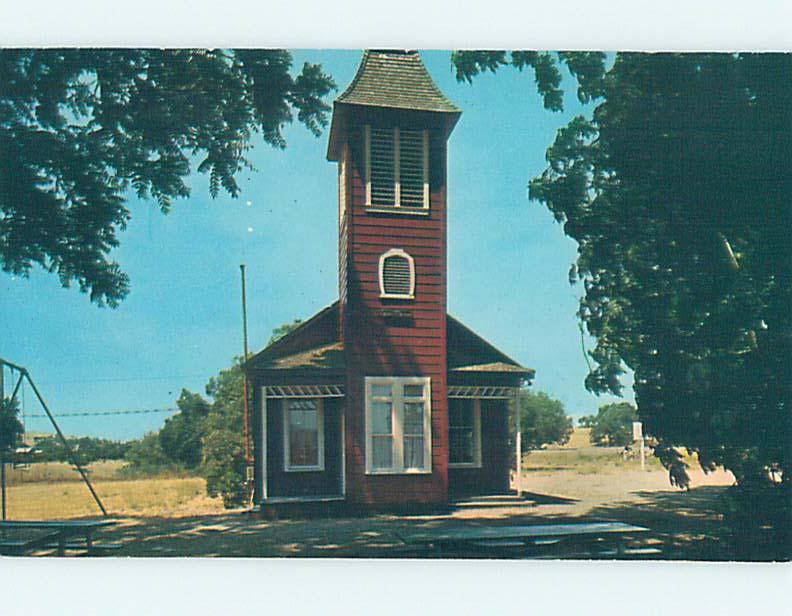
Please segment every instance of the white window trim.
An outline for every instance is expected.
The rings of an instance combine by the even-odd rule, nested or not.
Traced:
[[[380,256],[378,271],[380,291],[380,298],[387,299],[414,299],[415,295],[415,267],[413,257],[403,250],[394,248],[387,251]],[[386,259],[393,256],[405,258],[409,262],[410,283],[410,289],[409,294],[394,294],[385,292],[384,277],[384,264]]]
[[[401,206],[400,159],[400,128],[394,128],[394,202],[393,206],[377,204],[372,204],[371,167],[371,125],[364,125],[365,187],[365,203],[367,210],[375,212],[383,212],[399,211],[403,213],[418,213],[423,214],[428,213],[430,201],[429,174],[429,133],[428,129],[422,129],[423,157],[423,206]]]
[[[290,425],[288,413],[289,413],[289,403],[291,399],[286,398],[282,402],[283,433],[284,469],[285,472],[319,472],[324,471],[325,467],[324,446],[324,407],[322,398],[315,399],[317,406],[318,448],[318,465],[294,465],[290,463],[290,441],[289,437]]]
[[[463,462],[451,463],[449,458],[449,468],[482,468],[482,463],[481,440],[482,439],[481,428],[481,399],[477,398],[473,400],[474,404],[474,427],[473,425],[474,432],[473,436],[474,444],[474,462]],[[450,431],[450,410],[449,408],[449,433]],[[450,457],[450,446],[449,448],[449,455]],[[449,407],[451,402],[449,401]]]
[[[431,414],[431,377],[374,377],[366,376],[365,381],[365,468],[366,475],[423,474],[432,474]],[[423,431],[424,445],[424,467],[420,469],[404,468],[403,435],[403,410],[404,406],[403,385],[423,385],[424,419]],[[373,449],[371,404],[372,400],[372,389],[373,385],[390,385],[392,389],[391,420],[393,440],[392,460],[393,466],[389,469],[373,469]]]
[[[339,199],[339,224],[341,224],[346,213],[347,195],[348,152],[348,145],[344,144],[338,165]]]

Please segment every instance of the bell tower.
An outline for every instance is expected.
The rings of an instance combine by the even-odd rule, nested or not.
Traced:
[[[349,501],[371,504],[384,504],[408,501],[428,504],[446,501],[448,485],[447,339],[446,331],[447,291],[447,141],[461,113],[436,87],[416,51],[366,51],[351,85],[335,100],[327,159],[338,163],[339,191],[339,327],[346,360],[346,471]]]

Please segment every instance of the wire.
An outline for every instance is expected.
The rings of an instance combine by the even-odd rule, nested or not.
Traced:
[[[159,413],[173,413],[181,411],[177,408],[165,408],[161,409],[148,409],[136,410],[114,411],[103,411],[95,412],[89,411],[83,412],[53,413],[53,416],[58,417],[96,416],[132,415],[138,414]],[[28,414],[27,418],[46,418],[46,414]]]
[[[87,383],[114,382],[156,381],[195,378],[205,378],[206,375],[196,374],[190,375],[172,375],[149,377],[128,377],[106,378],[78,379],[51,381],[42,381],[38,383],[41,385],[70,384]]]

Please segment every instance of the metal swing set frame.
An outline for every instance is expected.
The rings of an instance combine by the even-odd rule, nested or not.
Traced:
[[[76,468],[102,513],[107,518],[108,513],[98,495],[94,489],[86,472],[77,460],[73,450],[65,437],[43,397],[26,368],[0,358],[0,397],[5,397],[3,378],[3,369],[8,367],[12,375],[12,380],[16,381],[10,397],[11,402],[15,401],[24,381],[28,383],[56,432],[58,437],[65,449],[70,463]],[[6,461],[3,457],[0,464],[0,484],[2,484],[2,520],[6,521],[6,482],[5,471]],[[13,376],[16,371],[18,378]]]

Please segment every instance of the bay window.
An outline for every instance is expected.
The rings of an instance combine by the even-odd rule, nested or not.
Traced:
[[[430,381],[429,377],[365,377],[366,406],[366,473],[373,474],[431,473],[431,404]]]

